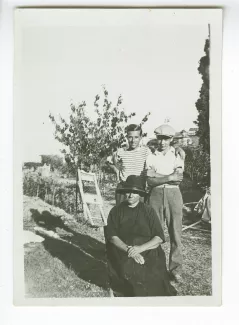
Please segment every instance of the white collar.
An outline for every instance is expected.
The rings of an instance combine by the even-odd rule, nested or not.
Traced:
[[[175,154],[175,148],[171,146],[170,146],[169,150],[164,154],[161,152],[157,150],[154,152],[154,155],[157,155],[155,156],[160,155],[165,155],[169,153],[170,152],[174,154]]]

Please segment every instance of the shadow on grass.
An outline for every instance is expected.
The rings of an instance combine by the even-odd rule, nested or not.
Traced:
[[[41,213],[37,210],[31,208],[32,216],[36,224],[48,230],[56,231],[56,228],[61,228],[69,234],[59,236],[68,242],[52,238],[46,237],[43,244],[45,249],[53,256],[61,260],[65,265],[76,273],[78,277],[90,283],[92,283],[105,289],[108,289],[108,278],[105,249],[105,245],[101,242],[87,235],[82,234],[67,226],[64,223],[60,218],[53,215],[48,211],[44,211]]]
[[[53,239],[46,239],[44,242],[44,246],[47,251],[54,257],[56,257],[62,261],[69,269],[73,270],[78,277],[92,284],[92,283],[105,289],[109,288],[108,287],[108,279],[106,265],[104,261],[100,260],[88,255],[87,253],[68,243]]]

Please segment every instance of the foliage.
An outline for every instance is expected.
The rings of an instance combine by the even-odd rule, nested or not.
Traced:
[[[64,210],[69,213],[76,213],[76,184],[74,180],[70,181],[71,180],[66,180],[54,177],[55,176],[44,177],[40,176],[37,172],[25,171],[23,175],[23,194],[29,196],[36,196],[40,198],[48,203],[58,207]],[[78,198],[78,206],[80,202]]]
[[[38,189],[38,185],[40,182],[40,177],[38,173],[36,172],[32,172],[28,170],[23,172],[23,194],[25,194],[31,196],[39,196],[37,195]]]
[[[57,176],[53,173],[49,176],[45,177],[41,176],[38,172],[27,170],[23,171],[23,194],[32,197],[38,197],[51,205],[58,207],[62,209],[71,214],[78,214],[82,212],[82,203],[80,195],[78,190],[76,191],[76,179],[64,179]],[[111,188],[115,188],[116,184],[115,174],[102,173],[102,180],[104,185],[100,186],[100,190],[102,194],[106,197],[106,200],[110,200],[113,198],[108,198],[109,194]],[[95,188],[88,182],[83,182],[84,192],[95,193]],[[77,200],[75,199],[77,194]]]
[[[209,89],[210,91],[209,76],[209,71],[210,59],[209,55],[210,45],[210,41],[211,40],[207,39],[205,44],[204,51],[206,55],[200,59],[199,64],[198,70],[202,77],[203,82],[201,88],[200,92],[200,96],[196,103],[196,107],[198,111],[197,121],[194,122],[198,127],[199,144],[201,145],[204,151],[210,154],[210,135],[209,114],[209,110],[210,96]]]
[[[42,165],[46,164],[47,165],[51,165],[52,170],[56,169],[59,170],[62,168],[63,168],[64,164],[63,158],[58,155],[41,155],[41,159]]]
[[[32,169],[36,170],[38,167],[42,166],[42,163],[34,162],[25,162],[24,164],[24,168]]]
[[[108,98],[108,92],[104,86],[102,101],[99,95],[95,95],[94,107],[96,118],[94,119],[87,114],[87,106],[85,101],[81,102],[78,106],[71,104],[71,110],[68,122],[60,116],[60,123],[57,122],[54,116],[50,114],[49,116],[55,127],[55,138],[66,147],[61,151],[65,154],[65,159],[69,167],[72,171],[76,170],[76,167],[83,167],[98,170],[102,168],[105,163],[107,156],[111,155],[116,149],[122,146],[126,139],[125,128],[130,119],[137,114],[134,113],[126,114],[122,106],[123,101],[121,95],[120,95],[115,106]],[[142,125],[148,120],[149,112],[142,120],[141,125]]]
[[[185,163],[185,173],[189,175],[189,176],[193,182],[201,187],[210,186],[210,155],[206,152],[204,151],[202,146],[197,146],[199,147],[186,147],[182,149],[184,149],[186,154]]]

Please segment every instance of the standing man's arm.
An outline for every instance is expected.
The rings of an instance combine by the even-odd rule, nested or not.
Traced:
[[[175,150],[175,156],[178,157],[183,161],[185,160],[185,155],[186,157],[185,151],[180,147],[176,147]]]
[[[116,167],[116,166],[111,163],[109,163],[109,167],[113,170],[117,177],[117,181],[119,181],[119,171]]]
[[[122,157],[120,157],[119,152],[118,154],[118,150],[114,155],[113,153],[113,163],[114,165],[118,171],[118,174],[120,171],[124,171],[125,170],[125,166],[123,164]]]
[[[114,165],[110,163],[109,165],[112,170],[117,174],[118,172],[118,170],[115,165]]]
[[[146,161],[146,167],[147,171],[146,172],[147,180],[147,184],[151,187],[155,187],[160,185],[167,184],[177,185],[181,182],[183,178],[183,174],[178,172],[177,170],[173,171],[175,172],[169,175],[163,175],[156,173],[153,164],[154,166],[154,163],[152,159],[153,156],[149,155]]]
[[[117,152],[115,152],[110,158],[109,156],[107,160],[109,167],[110,165],[110,167],[115,173],[117,177],[117,181],[119,181],[119,171],[117,159]]]
[[[151,170],[147,170],[147,182],[149,186],[154,187],[161,185],[170,183],[171,184],[177,185],[181,182],[183,178],[183,174],[176,171],[173,173],[169,175],[162,175],[158,174]],[[148,176],[148,175],[152,175],[150,176]]]

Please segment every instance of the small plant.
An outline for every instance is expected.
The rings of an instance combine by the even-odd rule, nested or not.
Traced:
[[[185,166],[185,172],[196,185],[202,188],[207,186],[208,188],[210,185],[210,155],[203,150],[202,146],[197,146],[199,147],[185,147],[184,149],[186,153]]]

